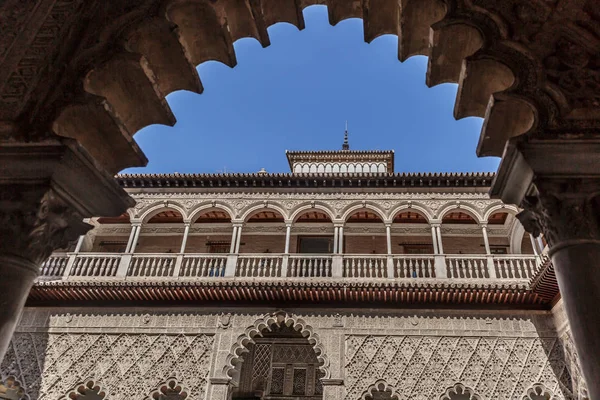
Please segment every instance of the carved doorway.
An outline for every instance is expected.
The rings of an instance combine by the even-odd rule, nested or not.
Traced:
[[[269,400],[323,400],[323,388],[320,380],[324,375],[319,368],[319,361],[312,345],[296,330],[283,324],[271,326],[271,331],[262,332],[262,337],[254,337],[254,343],[247,345],[248,351],[245,355],[241,368],[239,387],[234,391],[233,400],[248,400],[252,399]]]

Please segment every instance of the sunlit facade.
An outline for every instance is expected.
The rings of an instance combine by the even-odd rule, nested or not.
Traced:
[[[586,398],[556,285],[543,241],[527,235],[516,217],[518,207],[490,199],[487,193],[494,176],[488,173],[394,174],[394,151],[351,151],[346,141],[341,151],[287,151],[291,173],[120,175],[118,181],[137,203],[119,218],[91,218],[94,228],[69,249],[54,254],[43,266],[2,369],[2,376],[13,376],[32,399],[308,399],[513,399]],[[14,399],[15,388],[0,385],[0,398]]]

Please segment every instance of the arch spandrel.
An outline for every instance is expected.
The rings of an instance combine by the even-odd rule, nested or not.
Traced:
[[[494,214],[498,212],[504,212],[511,215],[515,216],[521,211],[516,206],[508,204],[501,203],[497,203],[487,207],[484,212],[483,217],[483,221],[488,221],[490,217]]]

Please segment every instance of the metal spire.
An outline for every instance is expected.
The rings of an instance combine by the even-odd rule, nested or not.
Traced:
[[[346,121],[345,131],[344,136],[344,141],[342,146],[342,150],[349,150],[348,135],[348,122]]]

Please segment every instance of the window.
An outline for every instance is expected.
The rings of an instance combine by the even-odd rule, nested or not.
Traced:
[[[298,238],[298,253],[332,253],[333,249],[333,237],[328,237],[302,236]]]
[[[490,253],[493,254],[508,254],[508,248],[505,246],[490,246]]]
[[[433,246],[428,244],[404,244],[406,245],[402,245],[404,249],[404,254],[433,254]]]
[[[207,242],[206,244],[208,253],[214,254],[218,254],[229,253],[231,245],[231,241],[221,241],[215,242],[217,241],[213,242]]]

